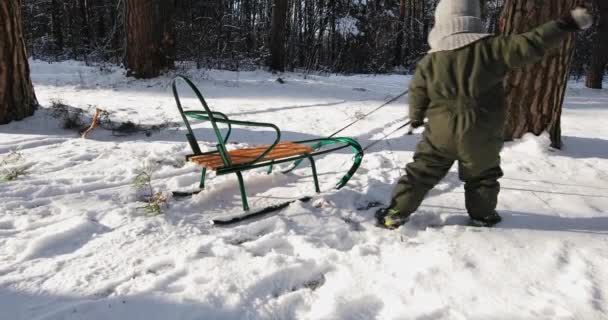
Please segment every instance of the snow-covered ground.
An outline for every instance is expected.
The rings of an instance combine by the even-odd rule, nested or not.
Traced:
[[[209,217],[228,216],[241,211],[235,176],[209,176],[205,192],[187,199],[170,199],[162,215],[149,217],[139,208],[144,205],[130,183],[144,165],[154,167],[153,187],[161,192],[195,189],[199,176],[197,167],[182,160],[189,151],[182,126],[147,135],[117,136],[98,128],[84,141],[73,131],[64,130],[48,109],[53,99],[85,110],[96,107],[109,111],[111,119],[151,125],[180,121],[169,87],[170,76],[144,82],[127,78],[121,69],[101,70],[74,62],[50,64],[33,61],[32,75],[39,102],[45,107],[26,120],[0,126],[0,157],[16,149],[24,158],[6,166],[25,168],[25,174],[0,184],[0,319],[441,319],[608,319],[608,90],[591,91],[571,82],[562,120],[565,147],[563,151],[548,150],[548,137],[527,136],[503,149],[504,176],[499,206],[504,222],[492,229],[468,227],[463,192],[455,168],[432,193],[408,225],[394,232],[374,228],[373,209],[364,209],[372,201],[387,202],[392,186],[411,157],[419,135],[407,136],[402,131],[366,153],[361,169],[344,190],[330,190],[348,167],[352,157],[347,151],[317,160],[323,194],[306,203],[296,203],[279,213],[230,228],[211,227]],[[189,71],[185,71],[199,86],[213,108],[237,119],[273,122],[282,128],[285,141],[325,136],[404,90],[408,76],[325,76],[281,75],[286,84],[275,82],[277,76],[264,72]],[[314,191],[308,165],[289,175],[253,170],[244,175],[253,208],[310,194]],[[342,133],[367,145],[401,124],[407,113],[407,99],[402,99]],[[269,142],[269,132],[236,128],[231,149]],[[213,146],[210,128],[196,125],[196,132],[204,148]],[[186,106],[197,107],[192,95],[186,94]]]

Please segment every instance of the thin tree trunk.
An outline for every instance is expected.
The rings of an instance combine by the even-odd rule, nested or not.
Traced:
[[[2,0],[0,3],[0,124],[5,124],[13,120],[20,120],[33,114],[38,104],[31,81],[24,40],[21,13],[21,0]]]
[[[297,21],[298,28],[297,29],[297,42],[299,45],[297,49],[298,55],[297,53],[298,65],[303,66],[305,63],[305,52],[301,46],[304,42],[304,33],[306,32],[304,19],[305,13],[303,9],[302,10],[302,5],[305,1],[297,1],[298,12]]]
[[[81,45],[85,46],[84,47],[83,54],[85,62],[87,60],[87,56],[90,52],[91,42],[90,38],[91,34],[89,24],[88,4],[87,0],[79,0],[79,7],[82,23],[81,37],[82,41]]]
[[[317,15],[320,20],[320,26],[317,39],[314,46],[311,57],[311,66],[314,66],[314,68],[319,68],[323,54],[323,45],[322,47],[325,32],[328,22],[328,16],[326,8],[325,0],[319,0],[319,11]]]
[[[253,32],[254,26],[252,23],[252,0],[244,0],[243,7],[244,5],[244,13],[245,17],[244,21],[245,29],[245,47],[248,54],[252,54],[254,44],[252,30]]]
[[[80,40],[79,33],[79,29],[76,25],[75,17],[77,16],[77,1],[68,1],[66,5],[67,5],[68,24],[69,44],[70,42],[71,55],[73,59],[77,59],[79,52],[80,47],[79,38]]]
[[[562,43],[560,47],[549,52],[541,62],[512,72],[508,75],[505,82],[507,118],[505,129],[505,139],[509,140],[520,138],[526,133],[530,132],[538,135],[547,130],[551,137],[551,146],[560,149],[562,145],[560,120],[571,60],[575,42],[575,36],[571,35]],[[526,32],[543,23],[562,16],[581,2],[577,0],[544,0],[540,1],[514,0],[506,0],[501,19],[502,33],[509,34]]]
[[[336,21],[337,23],[336,16],[336,0],[329,0],[330,27],[329,44],[328,48],[329,54],[329,61],[327,65],[335,66],[336,50]]]
[[[599,17],[596,34],[593,41],[593,49],[591,61],[588,72],[586,82],[586,86],[589,88],[598,89],[602,89],[602,84],[608,60],[608,1],[604,0],[596,0],[595,2]]]
[[[105,18],[106,16],[106,5],[103,3],[106,1],[101,0],[97,0],[96,4],[96,8],[94,8],[97,17],[96,36],[96,38],[99,40],[96,42],[100,43],[105,40],[107,35],[106,22]]]
[[[280,71],[284,71],[285,61],[285,48],[284,44],[287,6],[287,0],[273,0],[274,4],[272,10],[272,23],[270,39],[270,66],[271,70]]]
[[[110,27],[111,25],[110,39],[109,39],[116,63],[119,63],[119,61],[124,60],[124,56],[121,56],[122,49],[126,48],[125,47],[126,38],[124,30],[125,14],[125,5],[123,1],[116,4],[112,4],[110,7]]]
[[[403,60],[402,53],[405,28],[406,7],[405,2],[407,0],[400,0],[400,13],[398,22],[397,27],[398,25],[397,32],[397,37],[395,47],[394,65],[396,66],[402,64],[403,64]]]
[[[138,78],[153,78],[158,76],[165,69],[173,67],[175,45],[172,19],[175,7],[173,1],[165,0],[127,0],[126,7],[126,37],[127,41],[126,56],[126,64],[128,71],[128,75]]]
[[[58,53],[62,52],[64,47],[63,30],[62,26],[63,18],[63,4],[57,2],[57,0],[51,0],[51,31],[52,31],[55,48]]]

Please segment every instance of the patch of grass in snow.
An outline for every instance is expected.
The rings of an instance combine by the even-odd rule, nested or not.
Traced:
[[[302,288],[303,287],[310,289],[311,291],[315,291],[316,290],[325,284],[326,280],[325,276],[322,274],[320,274],[320,276],[316,278],[314,278],[302,284]]]
[[[148,137],[152,135],[152,133],[157,133],[162,130],[174,127],[179,127],[179,124],[173,123],[168,120],[169,119],[164,119],[162,124],[154,125],[147,125],[137,124],[130,121],[119,123],[112,123],[111,121],[105,122],[106,124],[104,128],[111,130],[114,135],[123,136],[139,133],[144,133]]]
[[[60,99],[53,99],[51,102],[51,115],[62,122],[62,127],[65,129],[78,131],[79,135],[87,129],[93,120],[93,118],[90,114],[92,110],[96,110],[95,106],[89,105],[87,110],[82,109],[67,105]],[[149,125],[144,125],[135,123],[129,120],[125,122],[115,122],[110,119],[110,113],[103,110],[98,120],[98,126],[103,129],[111,131],[114,136],[127,136],[139,133],[142,133],[149,137],[153,133],[157,133],[163,130],[180,126],[179,123],[171,122],[165,118],[161,124]]]
[[[163,214],[162,207],[167,205],[167,199],[162,192],[155,190],[152,185],[152,177],[154,170],[152,166],[145,165],[138,170],[138,173],[132,181],[132,185],[136,192],[143,193],[146,205],[142,207],[147,216],[154,216]]]
[[[1,159],[0,164],[0,180],[5,181],[10,181],[14,180],[20,176],[25,175],[27,172],[26,168],[23,164],[25,159],[22,153],[16,150],[11,150],[8,155]]]
[[[62,121],[62,128],[70,130],[77,130],[79,133],[85,130],[87,126],[84,119],[84,110],[76,108],[66,105],[62,100],[58,99],[52,99],[51,102],[51,114],[53,117]]]

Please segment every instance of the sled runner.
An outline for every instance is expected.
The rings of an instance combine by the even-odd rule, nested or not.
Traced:
[[[315,139],[291,142],[280,141],[281,131],[276,125],[269,123],[233,120],[228,118],[225,114],[210,109],[197,87],[187,78],[183,76],[177,76],[172,83],[172,88],[178,109],[187,129],[186,138],[194,154],[186,156],[187,160],[198,164],[202,169],[199,187],[204,190],[206,170],[216,171],[216,175],[236,174],[239,183],[242,205],[245,211],[249,210],[245,186],[241,172],[262,167],[267,167],[270,174],[274,165],[282,163],[300,161],[306,159],[310,162],[316,193],[320,192],[314,157],[351,147],[355,155],[352,166],[336,185],[336,189],[342,188],[356,172],[360,165],[364,154],[363,149],[358,142],[350,138],[338,137]],[[272,144],[243,149],[227,151],[226,144],[230,137],[232,125],[270,128],[276,133]],[[202,152],[190,124],[188,118],[210,122],[217,141],[216,149],[208,152]],[[203,111],[184,110],[180,101],[177,86],[179,81],[184,81],[196,95],[203,106]],[[225,125],[227,130],[223,136],[220,130],[219,124]],[[182,196],[186,193],[174,193]],[[292,168],[284,172],[292,171]]]

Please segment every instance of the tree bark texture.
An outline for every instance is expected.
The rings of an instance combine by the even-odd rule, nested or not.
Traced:
[[[520,138],[526,133],[530,132],[539,135],[546,130],[550,133],[552,147],[557,148],[562,147],[560,121],[562,109],[572,55],[575,44],[575,35],[570,35],[557,49],[551,50],[541,62],[527,67],[510,72],[505,81],[507,120],[505,128],[505,139],[510,140]],[[506,0],[504,6],[501,19],[501,30],[503,34],[515,34],[529,31],[541,24],[560,17],[564,15],[576,6],[581,4],[581,0]]]
[[[0,3],[0,124],[5,124],[13,120],[20,120],[33,114],[38,104],[34,91],[30,76],[29,65],[27,59],[23,31],[21,13],[21,0],[2,0]]]
[[[588,88],[601,89],[605,71],[608,63],[608,1],[604,0],[596,0],[595,4],[598,14],[597,27],[593,42],[593,49],[591,61],[588,72],[586,81],[586,85]]]
[[[153,78],[159,76],[162,71],[173,67],[175,46],[173,24],[173,16],[175,8],[175,1],[167,0],[127,0],[126,5],[126,59],[125,63],[127,67],[129,76],[133,76],[137,78]]]
[[[270,40],[270,66],[271,70],[280,71],[284,71],[285,63],[285,31],[287,11],[287,0],[273,0],[271,29]]]

